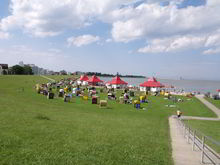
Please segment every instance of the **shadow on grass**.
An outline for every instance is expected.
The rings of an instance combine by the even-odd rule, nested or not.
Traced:
[[[50,118],[44,115],[40,114],[39,114],[34,118],[41,120],[52,120]]]

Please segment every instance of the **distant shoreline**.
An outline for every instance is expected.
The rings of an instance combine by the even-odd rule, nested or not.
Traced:
[[[121,75],[118,77],[125,78],[147,78],[144,76],[121,76]],[[116,76],[99,76],[102,77],[110,77],[111,78]]]

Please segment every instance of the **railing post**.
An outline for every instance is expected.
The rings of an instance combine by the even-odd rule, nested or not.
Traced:
[[[186,126],[184,124],[184,137],[185,139],[186,131]]]
[[[187,141],[189,144],[190,134],[190,127],[188,127],[188,136]]]
[[[193,140],[192,149],[194,152],[195,141],[196,131],[194,129],[193,134]]]
[[[201,163],[203,163],[204,157],[204,152],[205,140],[205,136],[203,136],[202,139],[202,146],[201,159]]]

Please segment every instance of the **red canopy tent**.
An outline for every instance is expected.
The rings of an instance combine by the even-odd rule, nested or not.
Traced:
[[[100,82],[104,82],[98,78],[98,77],[94,75],[88,80],[86,81],[91,84],[96,84]]]
[[[111,84],[111,81],[106,81],[104,84],[106,85],[107,84]]]
[[[127,85],[128,83],[122,80],[121,80],[119,76],[117,76],[113,78],[112,81],[108,82],[109,83],[112,85]]]
[[[153,77],[154,78],[149,78],[148,81],[143,82],[145,83],[140,84],[141,87],[164,87],[164,85],[159,82]]]
[[[81,75],[80,79],[78,80],[81,81],[85,81],[89,80],[88,76],[86,75]]]

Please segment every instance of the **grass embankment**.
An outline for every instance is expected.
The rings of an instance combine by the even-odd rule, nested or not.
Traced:
[[[218,108],[220,109],[220,100],[215,100],[211,98],[205,97],[205,99],[214,105]]]
[[[144,164],[172,165],[171,149],[169,129],[168,118],[171,114],[175,113],[176,109],[168,108],[164,105],[173,103],[168,100],[164,100],[163,97],[149,97],[150,104],[142,104],[147,110],[135,110],[132,105],[119,104],[114,101],[108,101],[108,108],[101,109],[96,105],[92,105],[90,100],[84,101],[79,98],[74,98],[72,103],[64,103],[62,99],[47,100],[45,96],[36,93],[34,87],[36,83],[44,83],[49,81],[38,76],[0,76],[0,158],[0,164],[97,164],[129,164],[133,165]],[[201,111],[193,111],[197,106],[190,108],[185,107],[185,113],[192,115],[201,115]],[[106,98],[107,94],[101,94],[101,98]],[[212,112],[207,109],[206,115]]]
[[[220,142],[220,121],[208,121],[192,120],[186,120],[185,123],[189,125],[194,129],[199,131],[200,132],[201,132],[207,136],[210,137],[216,141]],[[210,142],[210,140],[207,140],[208,145],[209,145],[215,150],[219,153],[220,153],[220,146],[217,145]]]
[[[62,79],[73,78],[77,78],[81,76],[71,75],[46,75],[46,77],[53,79],[57,81],[61,80]]]
[[[184,100],[183,102],[178,102],[177,105],[183,113],[183,115],[187,116],[191,116],[206,117],[217,117],[217,116],[214,112],[210,110],[202,103],[195,97],[191,98],[187,98],[182,96],[177,97],[180,98]]]

